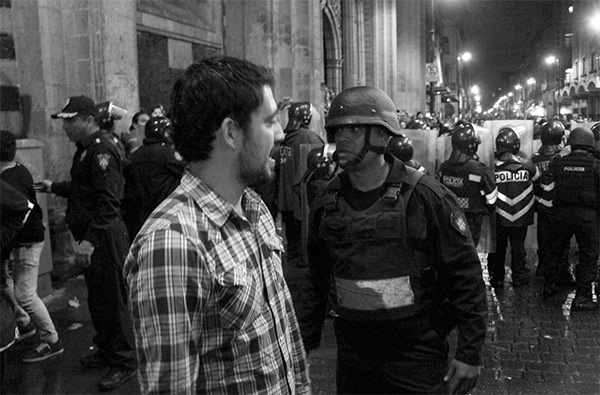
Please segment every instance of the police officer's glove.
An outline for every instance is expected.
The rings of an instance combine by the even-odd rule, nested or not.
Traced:
[[[94,251],[94,247],[91,242],[87,241],[88,240],[83,240],[76,246],[75,251],[75,263],[78,265],[86,268],[90,266],[91,262],[91,256]]]

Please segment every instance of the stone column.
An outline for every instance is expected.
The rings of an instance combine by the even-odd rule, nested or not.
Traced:
[[[359,68],[358,55],[359,46],[358,48],[358,9],[356,0],[342,0],[342,44],[343,66],[343,89],[358,85]]]

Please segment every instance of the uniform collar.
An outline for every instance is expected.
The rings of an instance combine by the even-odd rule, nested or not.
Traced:
[[[77,145],[84,149],[85,149],[94,141],[102,136],[103,132],[102,130],[98,130],[81,141],[82,142],[77,143]]]

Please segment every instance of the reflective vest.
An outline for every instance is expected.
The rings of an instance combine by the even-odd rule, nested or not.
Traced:
[[[560,157],[560,153],[554,153],[550,155],[546,155],[539,153],[535,153],[532,159],[533,162],[541,173],[541,175],[538,182],[534,183],[534,196],[536,203],[536,208],[538,212],[550,212],[553,206],[553,201],[555,193],[555,184],[549,177],[549,164],[553,158]]]
[[[598,209],[598,194],[597,175],[594,170],[594,166],[597,161],[590,155],[578,155],[571,154],[557,159],[552,165],[552,169],[556,185],[556,193],[554,201],[554,206],[571,206],[586,207],[594,209]]]
[[[517,226],[527,226],[533,224],[534,211],[533,208],[534,201],[533,186],[532,182],[539,178],[539,173],[533,165],[533,171],[529,169],[522,163],[511,161],[503,161],[496,159],[495,178],[495,182],[498,188],[498,194],[496,210],[497,218],[501,225],[506,227]]]
[[[368,320],[401,319],[417,315],[430,307],[434,298],[434,289],[436,273],[433,256],[411,249],[408,245],[406,205],[415,186],[422,173],[407,167],[398,177],[390,176],[387,181],[385,194],[365,210],[357,211],[350,206],[339,192],[341,184],[339,178],[335,179],[326,187],[324,213],[319,225],[319,237],[327,241],[333,262],[332,295],[332,302],[336,311],[342,318],[350,320]],[[404,192],[400,193],[404,183]]]
[[[467,213],[473,214],[478,213],[488,214],[488,207],[492,207],[496,204],[497,196],[497,189],[492,178],[491,172],[481,163],[471,158],[465,162],[452,164],[448,161],[444,162],[440,167],[439,173],[440,177],[440,182],[453,192],[457,197],[458,202],[461,208]]]

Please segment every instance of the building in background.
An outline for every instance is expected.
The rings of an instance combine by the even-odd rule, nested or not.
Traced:
[[[344,88],[356,85],[371,85],[387,91],[398,107],[412,114],[426,110],[425,69],[427,28],[426,15],[428,4],[419,0],[319,0],[93,0],[31,1],[0,0],[0,127],[14,132],[19,138],[40,142],[44,179],[67,179],[75,147],[69,143],[60,122],[51,122],[50,114],[61,108],[69,96],[86,95],[99,102],[108,100],[129,111],[129,118],[142,107],[149,109],[161,103],[168,110],[172,84],[192,61],[215,55],[236,56],[271,67],[276,78],[275,96],[277,100],[289,97],[296,101],[309,101],[323,111],[333,96]],[[63,258],[73,247],[64,221],[65,200],[49,196],[47,210],[54,260]],[[128,129],[130,118],[117,123],[117,130]]]

